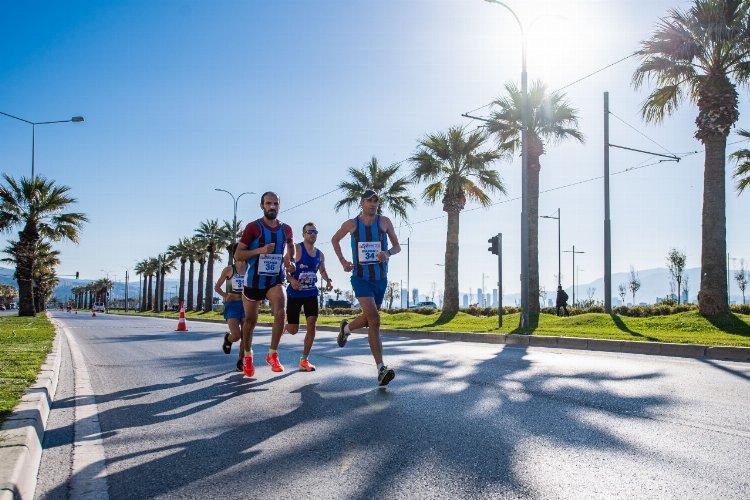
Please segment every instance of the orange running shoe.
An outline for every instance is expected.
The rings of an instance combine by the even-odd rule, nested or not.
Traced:
[[[266,361],[271,367],[272,371],[277,372],[283,372],[284,370],[283,366],[280,364],[279,360],[278,351],[273,353],[268,353],[266,356]]]
[[[247,377],[251,377],[255,374],[255,369],[253,363],[253,354],[246,354],[243,359],[243,372]]]
[[[307,359],[301,359],[299,363],[299,371],[303,371],[308,372],[315,371],[316,369],[315,365],[311,364]]]

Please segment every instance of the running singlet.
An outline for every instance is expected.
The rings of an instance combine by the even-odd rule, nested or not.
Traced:
[[[266,289],[285,281],[285,272],[283,264],[283,254],[286,244],[287,228],[291,235],[291,230],[283,223],[273,230],[269,228],[259,219],[248,225],[240,241],[246,244],[249,250],[253,250],[271,243],[277,243],[272,254],[259,254],[247,260],[244,286],[257,289]],[[244,241],[245,236],[253,223],[260,230],[258,236],[248,242]]]
[[[287,297],[302,298],[320,295],[317,285],[317,276],[320,265],[320,251],[316,248],[314,257],[310,256],[304,246],[300,244],[301,250],[301,257],[296,263],[296,268],[293,277],[301,284],[301,289],[297,290],[293,289],[290,283],[287,287]]]
[[[355,231],[351,233],[352,261],[354,266],[353,275],[364,279],[375,281],[387,278],[388,260],[384,262],[379,262],[376,256],[380,251],[387,251],[388,247],[387,236],[386,232],[381,229],[379,225],[381,216],[377,215],[374,221],[371,225],[365,225],[358,215],[355,220],[356,226]]]
[[[232,268],[233,274],[226,280],[225,289],[226,293],[242,293],[245,279],[245,274],[239,274],[234,264],[233,263]]]

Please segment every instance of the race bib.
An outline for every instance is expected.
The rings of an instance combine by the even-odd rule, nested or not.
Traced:
[[[381,242],[379,241],[375,241],[371,242],[358,242],[358,262],[361,264],[377,263],[379,262],[376,256],[382,249]]]
[[[258,274],[265,276],[274,276],[280,274],[283,257],[279,254],[263,254],[259,256],[258,265]]]
[[[232,276],[231,281],[231,286],[233,291],[238,292],[242,292],[245,281],[245,277],[246,276],[237,274]]]
[[[317,281],[317,273],[311,272],[300,272],[298,280],[302,289],[309,289],[314,288]]]

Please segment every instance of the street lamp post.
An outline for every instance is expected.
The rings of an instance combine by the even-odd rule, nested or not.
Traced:
[[[575,301],[576,289],[576,272],[575,259],[575,255],[585,253],[584,251],[577,251],[574,244],[571,251],[563,251],[563,253],[572,253],[572,260],[573,282],[573,286],[572,290],[573,296],[573,306],[575,306],[576,300]]]
[[[511,13],[518,25],[521,32],[522,46],[522,60],[521,87],[523,99],[522,110],[522,200],[521,225],[521,302],[520,328],[525,328],[529,327],[529,283],[528,264],[529,260],[528,247],[529,222],[527,217],[528,211],[528,127],[529,111],[528,107],[527,74],[527,44],[524,27],[517,15],[509,6],[498,0],[484,0],[490,3],[498,4],[506,9]]]
[[[558,286],[561,286],[561,237],[560,226],[561,222],[560,207],[557,210],[557,217],[553,216],[540,216],[540,218],[552,219],[556,219],[558,222]]]
[[[236,215],[237,211],[237,205],[239,200],[243,195],[248,194],[256,194],[253,192],[242,192],[239,196],[235,197],[230,191],[218,188],[215,188],[215,192],[216,191],[224,192],[230,195],[233,200],[233,215],[232,238],[232,244],[236,243],[236,233],[237,219]],[[228,264],[231,266],[234,261],[233,255],[230,255]]]
[[[81,116],[75,116],[66,120],[61,120],[37,122],[30,121],[1,111],[0,114],[23,122],[32,125],[32,152],[31,175],[31,179],[34,179],[35,175],[35,129],[36,125],[52,124],[59,123],[67,123],[71,122],[76,123],[83,122],[84,118]]]

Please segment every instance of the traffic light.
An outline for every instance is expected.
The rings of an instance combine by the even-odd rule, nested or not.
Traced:
[[[76,272],[75,275],[75,279],[78,279],[79,277],[79,272]]]
[[[490,243],[490,247],[487,249],[494,255],[499,255],[499,240],[498,236],[494,236],[489,239],[488,238],[488,243]]]

